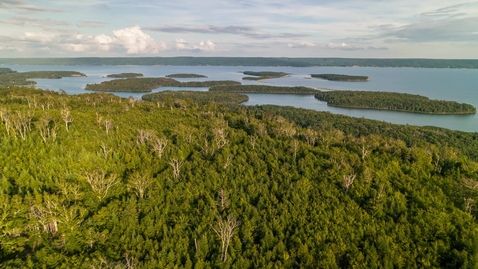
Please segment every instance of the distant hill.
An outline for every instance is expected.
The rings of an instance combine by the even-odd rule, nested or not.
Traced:
[[[82,58],[0,58],[0,64],[4,64],[11,65],[15,64],[22,65],[81,65],[85,66],[92,65],[169,65],[180,66],[184,65],[195,66],[201,65],[224,66],[284,66],[301,67],[324,66],[336,66],[351,67],[355,66],[368,67],[402,67],[425,68],[463,68],[474,69],[478,68],[478,60],[474,59],[384,59],[348,58],[287,58],[265,57],[133,57],[110,57],[106,58],[94,57],[86,57]]]

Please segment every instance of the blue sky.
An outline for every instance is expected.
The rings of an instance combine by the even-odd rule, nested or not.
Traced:
[[[0,0],[0,57],[100,57],[123,56],[233,56],[310,57],[437,58],[478,58],[478,1],[442,0],[296,0],[220,0],[198,1],[186,0],[164,1],[132,0],[86,0],[76,1],[54,0]]]

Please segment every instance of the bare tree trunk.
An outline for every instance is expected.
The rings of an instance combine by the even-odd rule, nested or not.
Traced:
[[[212,228],[221,240],[221,259],[224,263],[227,259],[227,253],[230,242],[234,234],[235,230],[240,224],[240,222],[235,218],[231,216],[227,216],[227,220],[223,220],[221,216],[219,216],[219,218],[217,222],[215,227],[212,226]]]

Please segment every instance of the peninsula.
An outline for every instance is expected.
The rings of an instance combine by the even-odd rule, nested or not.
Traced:
[[[313,78],[317,78],[332,81],[336,81],[355,82],[365,82],[370,80],[371,79],[367,76],[353,76],[349,75],[333,74],[311,74],[312,79]]]
[[[410,94],[390,92],[355,91],[354,91],[322,91],[315,94],[315,98],[321,101],[325,101],[330,106],[351,108],[370,109],[386,110],[407,112],[429,114],[476,114],[476,108],[470,104],[460,103],[452,101],[436,100],[431,100],[424,96]]]
[[[154,89],[164,86],[177,87],[209,87],[213,86],[234,85],[240,85],[240,83],[235,81],[200,81],[180,82],[171,78],[166,78],[162,77],[160,78],[132,78],[112,80],[108,81],[104,81],[98,84],[88,84],[85,86],[85,90],[103,91],[116,92],[150,92]]]

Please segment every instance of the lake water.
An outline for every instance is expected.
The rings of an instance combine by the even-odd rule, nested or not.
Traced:
[[[75,77],[59,79],[36,79],[38,88],[56,90],[63,89],[69,94],[78,94],[92,92],[84,90],[85,84],[98,83],[109,79],[105,77],[109,74],[130,72],[141,73],[146,77],[161,77],[175,73],[193,73],[209,76],[204,79],[177,79],[181,81],[226,80],[233,80],[240,81],[244,84],[262,84],[278,86],[309,86],[319,88],[346,90],[384,91],[417,94],[429,97],[430,99],[449,100],[468,103],[478,108],[478,70],[460,69],[424,69],[402,68],[338,67],[240,67],[218,66],[40,66],[0,65],[0,67],[7,67],[20,72],[29,71],[58,70],[69,70],[85,73],[88,77]],[[393,123],[423,126],[435,126],[470,132],[478,132],[478,115],[432,115],[398,112],[330,107],[324,102],[319,101],[310,95],[248,94],[250,100],[244,105],[254,105],[271,104],[285,106],[291,106],[346,115],[354,117],[361,117]],[[309,74],[329,73],[370,76],[370,82],[335,82],[316,79],[311,79]],[[270,71],[285,72],[292,75],[286,77],[259,82],[253,81],[242,81],[243,75],[240,71]],[[131,96],[139,99],[145,93],[114,93],[125,98]],[[186,88],[162,87],[152,91],[177,90],[182,90]],[[187,88],[187,90],[196,90],[207,91],[207,88]]]

